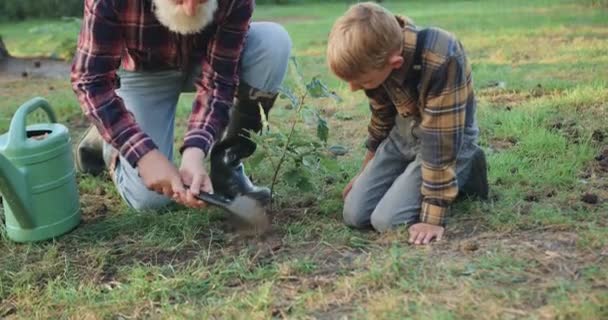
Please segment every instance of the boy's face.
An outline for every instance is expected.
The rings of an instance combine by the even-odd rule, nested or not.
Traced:
[[[386,64],[382,68],[378,69],[373,69],[354,79],[346,80],[349,83],[351,91],[365,90],[369,90],[374,89],[380,86],[389,77],[393,70],[398,69],[402,66],[404,61],[403,57],[399,54],[392,54],[389,58]]]

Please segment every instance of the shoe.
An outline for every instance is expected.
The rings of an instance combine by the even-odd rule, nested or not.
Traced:
[[[478,148],[473,155],[472,160],[471,171],[468,180],[461,189],[461,194],[467,197],[478,198],[483,200],[487,200],[489,196],[489,186],[487,176],[487,164],[485,154],[481,148]]]

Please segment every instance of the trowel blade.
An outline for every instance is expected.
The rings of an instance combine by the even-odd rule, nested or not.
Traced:
[[[241,222],[245,223],[246,227],[254,229],[257,232],[265,232],[270,226],[270,222],[266,212],[265,204],[259,200],[245,195],[238,195],[231,201],[218,195],[202,192],[196,197],[200,200],[224,209],[229,212]]]

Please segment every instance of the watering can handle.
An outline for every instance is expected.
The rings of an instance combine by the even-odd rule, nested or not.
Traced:
[[[26,139],[26,116],[41,107],[44,110],[52,123],[57,123],[56,116],[49,103],[44,99],[39,96],[28,101],[20,106],[15,113],[11,121],[8,136],[8,146],[15,143],[23,143]]]

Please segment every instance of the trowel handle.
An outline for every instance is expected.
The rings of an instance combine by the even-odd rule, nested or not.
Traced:
[[[231,203],[230,202],[230,201],[221,196],[201,191],[198,196],[194,196],[198,199],[205,202],[224,208]]]
[[[195,196],[197,199],[208,203],[214,205],[224,208],[231,203],[230,202],[230,201],[224,197],[219,195],[208,193],[200,190],[199,195]],[[190,188],[188,184],[184,185],[185,188]]]
[[[28,101],[20,106],[15,113],[11,121],[8,136],[8,145],[9,149],[13,144],[21,144],[27,139],[26,128],[26,116],[40,108],[44,110],[53,124],[57,122],[56,116],[49,103],[44,99],[39,96]]]

